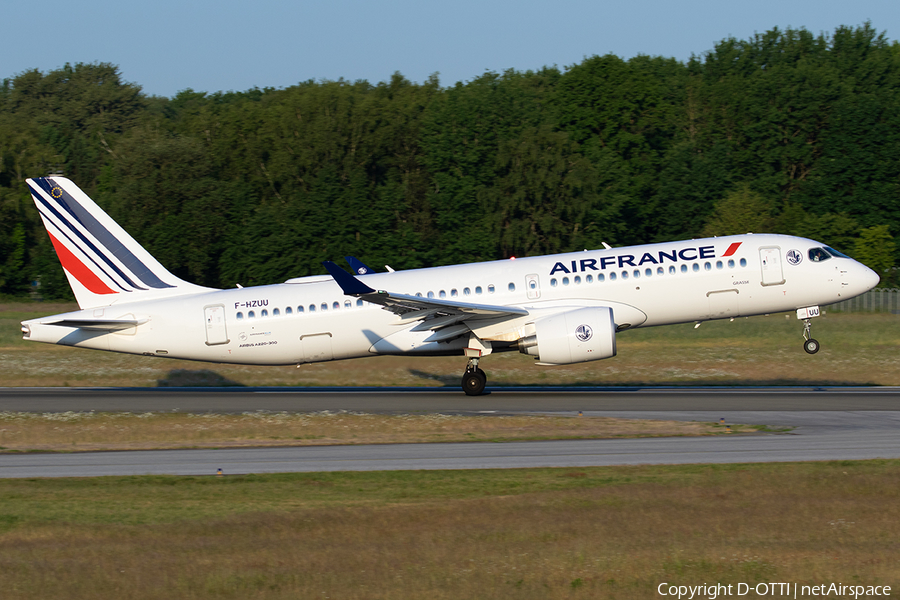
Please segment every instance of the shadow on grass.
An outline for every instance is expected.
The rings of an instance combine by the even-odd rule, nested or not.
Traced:
[[[456,374],[441,373],[441,374],[422,371],[413,369],[409,369],[409,373],[414,377],[425,380],[434,381],[439,383],[446,387],[458,387],[460,384],[463,372]]]
[[[533,387],[537,388],[546,387],[690,387],[843,387],[847,386],[858,387],[876,387],[880,384],[868,382],[851,382],[839,380],[816,380],[784,378],[762,379],[697,379],[688,381],[682,380],[638,380],[618,381],[600,380],[571,382],[559,381],[524,382],[511,380],[499,381],[491,378],[491,372],[487,371],[488,387]],[[409,374],[417,378],[437,382],[444,387],[459,387],[462,374],[434,373],[410,369]]]
[[[168,372],[166,378],[157,381],[157,387],[245,387],[244,384],[231,380],[213,371],[206,369],[196,370],[176,369]]]

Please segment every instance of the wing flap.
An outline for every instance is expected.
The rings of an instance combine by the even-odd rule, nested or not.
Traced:
[[[439,342],[452,339],[472,332],[469,326],[464,323],[460,323],[445,328],[435,332],[435,333],[424,340],[427,342]]]

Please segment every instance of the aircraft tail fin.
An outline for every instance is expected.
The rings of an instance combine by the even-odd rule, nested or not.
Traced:
[[[140,300],[202,292],[210,289],[185,282],[171,274],[91,199],[69,179],[62,177],[43,177],[26,180],[33,198],[80,307],[84,309]]]

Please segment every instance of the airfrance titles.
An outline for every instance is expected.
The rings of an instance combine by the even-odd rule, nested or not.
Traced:
[[[623,254],[615,256],[604,256],[597,258],[588,258],[577,260],[573,260],[569,263],[556,262],[550,272],[550,276],[559,272],[567,274],[590,271],[601,271],[611,268],[638,267],[647,264],[657,265],[666,263],[689,262],[716,257],[714,246],[701,246],[668,251],[662,250],[653,253],[645,251],[641,257],[631,254]],[[727,252],[724,256],[731,255]]]

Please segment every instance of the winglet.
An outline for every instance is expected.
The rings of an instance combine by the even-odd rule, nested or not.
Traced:
[[[352,271],[359,275],[364,275],[376,272],[357,258],[353,256],[346,256],[345,259],[350,266]]]
[[[339,267],[333,261],[323,261],[323,265],[342,289],[346,295],[358,296],[376,293],[376,291],[363,283]]]

